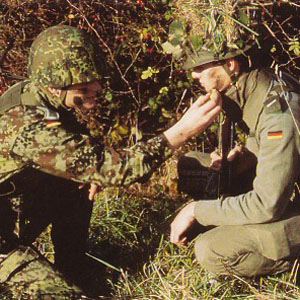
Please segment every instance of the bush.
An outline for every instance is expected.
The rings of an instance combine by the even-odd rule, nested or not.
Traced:
[[[13,47],[8,52],[1,68],[0,81],[2,93],[17,80],[26,76],[27,56],[31,42],[39,33],[50,26],[61,24],[76,26],[89,32],[96,42],[98,65],[105,76],[103,100],[109,109],[106,120],[101,109],[102,116],[98,116],[102,121],[109,121],[109,143],[134,143],[137,139],[147,138],[164,129],[168,123],[177,117],[184,107],[180,101],[185,90],[191,86],[182,70],[176,68],[176,63],[162,51],[161,44],[167,37],[167,26],[173,6],[165,1],[105,1],[101,0],[85,1],[68,0],[64,1],[53,0],[47,1],[22,1],[12,0],[0,5],[0,53],[4,54],[7,49],[13,42]],[[92,126],[94,135],[102,134],[97,126]],[[95,118],[90,122],[96,122]]]

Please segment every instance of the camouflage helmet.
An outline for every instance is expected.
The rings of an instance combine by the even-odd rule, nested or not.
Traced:
[[[94,49],[91,41],[85,32],[74,27],[63,25],[58,25],[49,28],[39,34],[33,43],[30,50],[28,68],[28,72],[30,80],[42,87],[46,87],[63,88],[72,85],[82,83],[86,83],[91,81],[100,79],[100,75],[97,71],[94,58]]]

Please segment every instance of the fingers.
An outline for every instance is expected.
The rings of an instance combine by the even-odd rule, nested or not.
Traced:
[[[195,200],[184,207],[177,215],[171,224],[170,241],[175,244],[178,245],[183,245],[187,243],[186,231],[193,225],[196,220],[194,214],[195,207],[196,203]]]
[[[80,184],[78,188],[79,189],[83,189],[84,188],[86,184],[84,183],[82,184]]]
[[[93,201],[95,197],[95,195],[99,192],[100,188],[100,187],[95,184],[93,184],[91,183],[90,185],[88,199],[91,201]],[[83,189],[86,185],[85,183],[78,185],[78,189]]]
[[[198,106],[202,106],[206,104],[209,104],[213,106],[216,105],[222,105],[222,97],[220,93],[217,91],[215,89],[213,93],[208,93],[204,95],[202,95],[196,100],[194,104]]]
[[[214,171],[220,171],[222,166],[222,158],[218,149],[217,149],[210,154],[211,160],[210,169]]]
[[[210,94],[205,94],[207,95],[201,96],[199,97],[190,109],[199,109],[201,106],[201,111],[207,120],[207,122],[212,122],[222,110],[222,98],[223,97],[219,96],[216,101],[216,98],[210,99]]]
[[[90,186],[89,193],[89,197],[88,197],[90,201],[93,201],[95,196],[98,192],[98,186],[95,184],[91,184]]]
[[[182,246],[186,245],[187,241],[187,237],[179,235],[172,230],[171,229],[170,238],[170,242],[178,246]]]
[[[228,162],[229,161],[232,161],[243,151],[243,147],[240,145],[238,145],[234,147],[229,153],[227,157]]]
[[[204,105],[207,101],[208,102],[209,99],[210,101],[210,94],[205,94],[207,95],[202,95],[199,97],[198,98],[193,104],[193,105],[200,106]]]
[[[219,151],[219,149],[215,149],[214,151],[210,153],[210,157],[212,160],[217,159],[221,159],[220,149]]]
[[[177,239],[178,240],[173,240],[173,242],[170,238],[171,243],[172,243],[178,246],[179,247],[183,247],[187,245],[187,237],[183,237],[181,240]]]

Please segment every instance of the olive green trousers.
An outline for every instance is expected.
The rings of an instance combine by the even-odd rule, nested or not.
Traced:
[[[274,260],[266,257],[262,249],[269,246],[267,239],[265,245],[261,244],[253,230],[249,230],[248,226],[221,226],[210,230],[200,235],[195,242],[195,255],[200,264],[210,272],[217,275],[226,274],[235,274],[239,276],[251,277],[261,275],[281,273],[291,269],[297,252],[291,253],[289,257],[277,260]]]
[[[300,245],[299,241],[295,239],[294,244],[290,244],[288,239],[285,235],[285,230],[291,230],[291,228],[300,228],[300,215],[293,213],[287,219],[270,224],[261,224],[211,227],[209,228],[201,227],[200,231],[201,233],[196,240],[195,245],[195,255],[200,264],[210,272],[217,275],[226,274],[234,274],[247,277],[285,272],[291,268],[300,251]],[[194,151],[188,153],[180,158],[178,162],[179,185],[179,189],[183,192],[188,194],[195,199],[201,201],[200,199],[216,199],[218,190],[217,183],[219,185],[218,174],[209,170],[210,158],[208,154]],[[241,174],[241,169],[238,163],[233,165],[231,183],[231,189],[228,194],[233,195],[244,193],[252,189],[252,183],[255,176],[255,165]],[[277,228],[283,231],[278,232]]]

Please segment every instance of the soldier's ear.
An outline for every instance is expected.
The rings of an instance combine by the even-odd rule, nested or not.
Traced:
[[[60,89],[55,88],[51,87],[48,87],[48,89],[50,92],[52,94],[57,97],[60,97],[62,93],[62,90]]]
[[[240,66],[238,61],[233,58],[229,59],[226,62],[229,69],[232,73],[233,74],[238,74],[240,69]]]

